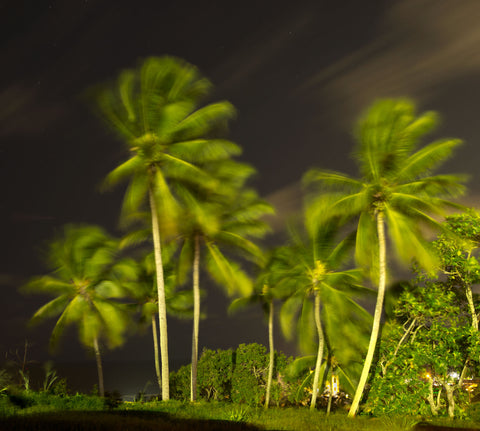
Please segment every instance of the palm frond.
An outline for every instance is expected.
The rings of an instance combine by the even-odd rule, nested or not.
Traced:
[[[103,187],[108,188],[126,179],[134,174],[143,164],[142,159],[136,155],[120,165],[108,174],[104,182]]]
[[[209,133],[213,127],[217,126],[220,122],[229,120],[235,116],[235,109],[229,102],[223,101],[225,102],[212,103],[195,111],[179,123],[171,130],[171,139],[179,141],[194,139]]]
[[[399,183],[411,181],[429,174],[431,172],[451,156],[453,152],[462,142],[460,139],[449,139],[431,143],[408,157],[395,175]]]

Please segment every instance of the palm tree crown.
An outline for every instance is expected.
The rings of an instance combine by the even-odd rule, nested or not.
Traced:
[[[74,324],[78,326],[80,340],[86,346],[94,349],[97,357],[97,365],[99,369],[99,392],[103,397],[103,372],[101,368],[99,344],[100,339],[105,340],[111,348],[121,345],[124,340],[124,334],[128,324],[128,316],[123,304],[114,300],[124,298],[126,294],[121,281],[115,278],[117,241],[112,239],[101,228],[94,226],[79,226],[69,225],[64,228],[62,236],[50,244],[49,263],[53,271],[51,274],[34,278],[24,287],[28,291],[39,293],[44,292],[56,297],[37,310],[32,319],[33,322],[59,316],[51,335],[51,344],[54,348],[67,325]]]

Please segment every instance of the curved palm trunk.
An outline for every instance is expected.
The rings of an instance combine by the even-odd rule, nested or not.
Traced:
[[[317,354],[313,385],[312,392],[312,396],[310,409],[313,410],[316,408],[316,404],[317,394],[319,387],[319,383],[320,371],[323,357],[323,353],[325,340],[321,322],[320,309],[320,297],[319,292],[315,292],[315,321],[319,343]]]
[[[200,300],[199,277],[200,247],[198,235],[195,235],[195,242],[194,256],[193,269],[193,287],[194,309],[193,323],[192,346],[191,371],[191,394],[190,398],[191,402],[196,401],[197,389],[197,376],[198,354],[199,318],[200,320]]]
[[[269,307],[268,332],[269,334],[269,368],[267,380],[266,395],[264,408],[267,409],[269,405],[270,399],[271,388],[273,375],[274,361],[274,356],[275,352],[274,349],[273,326],[274,307],[273,300],[270,298]]]
[[[151,211],[152,227],[156,273],[158,297],[159,319],[160,347],[161,354],[162,378],[162,400],[169,400],[169,372],[168,349],[168,340],[167,325],[166,310],[165,293],[163,269],[158,214],[156,204],[153,193],[153,191],[150,187],[149,192],[149,196]]]
[[[161,390],[162,386],[161,376],[160,365],[159,356],[158,335],[156,321],[156,316],[154,313],[152,316],[152,332],[153,336],[154,352],[154,357],[155,367],[158,385],[159,385],[159,389]]]
[[[98,389],[99,387],[99,393],[100,397],[104,397],[105,393],[104,388],[104,384],[103,369],[100,350],[99,348],[98,341],[97,337],[95,337],[93,341],[93,345],[96,361],[98,376],[99,384]]]
[[[386,250],[385,235],[384,218],[382,212],[377,212],[377,230],[379,245],[379,282],[374,317],[369,345],[362,372],[348,416],[353,418],[356,414],[361,400],[371,367],[378,337],[380,327],[386,284]]]

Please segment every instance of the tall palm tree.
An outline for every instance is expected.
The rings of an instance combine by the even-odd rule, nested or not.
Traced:
[[[436,267],[435,258],[423,236],[422,227],[439,228],[439,223],[431,216],[442,215],[445,208],[452,204],[444,198],[459,195],[463,190],[462,183],[464,178],[457,175],[431,175],[432,171],[443,163],[462,142],[457,139],[442,139],[419,148],[420,143],[425,134],[433,130],[437,123],[437,115],[432,111],[416,116],[414,103],[406,99],[376,101],[359,122],[356,135],[358,143],[355,153],[361,175],[361,179],[355,179],[340,173],[312,170],[305,176],[308,183],[320,183],[322,193],[329,193],[334,201],[332,209],[344,216],[358,219],[355,256],[358,263],[369,270],[372,279],[379,284],[370,341],[363,369],[349,413],[350,417],[355,416],[368,378],[380,327],[387,275],[385,225],[388,225],[389,242],[399,258],[405,262],[416,259],[421,266],[431,271]]]
[[[292,242],[286,250],[291,268],[283,282],[279,284],[279,290],[284,290],[283,296],[288,296],[282,306],[280,313],[280,321],[283,332],[290,339],[293,334],[293,328],[297,327],[299,345],[302,351],[309,352],[316,339],[317,348],[310,409],[315,409],[319,388],[320,373],[322,366],[326,341],[325,324],[344,312],[347,308],[353,308],[357,314],[362,315],[366,313],[355,301],[354,297],[362,290],[358,284],[361,276],[359,270],[344,268],[350,259],[349,252],[353,246],[352,236],[348,236],[340,242],[336,242],[339,231],[339,220],[333,218],[320,224],[314,224],[306,223],[308,235],[306,237],[292,231]],[[348,316],[342,315],[345,320]]]
[[[53,329],[50,341],[51,347],[55,347],[60,336],[68,325],[75,323],[78,327],[80,341],[86,346],[94,350],[97,365],[99,384],[99,394],[104,397],[103,371],[100,348],[100,342],[103,338],[111,348],[115,347],[123,343],[124,339],[123,335],[128,323],[127,312],[123,305],[113,300],[124,298],[126,293],[120,282],[113,275],[115,268],[115,253],[118,243],[107,235],[103,230],[95,226],[81,226],[67,225],[63,231],[63,235],[50,244],[49,256],[49,264],[52,270],[51,274],[34,278],[25,286],[25,290],[36,293],[47,293],[56,297],[37,310],[32,319],[33,323],[46,319],[59,316]]]
[[[192,269],[193,281],[194,315],[192,342],[191,388],[191,401],[196,401],[196,393],[200,307],[200,261],[202,256],[206,264],[205,269],[217,283],[225,288],[228,294],[250,295],[251,291],[251,280],[235,261],[231,257],[231,253],[238,254],[259,264],[263,256],[259,248],[251,239],[261,237],[268,231],[268,226],[260,217],[273,211],[270,205],[259,199],[255,191],[243,188],[244,182],[253,171],[248,165],[227,160],[207,165],[205,169],[221,184],[214,193],[204,193],[197,189],[183,189],[180,193],[184,214],[182,226],[179,232],[183,242],[179,265],[185,272],[188,267]],[[223,249],[229,253],[224,254]]]
[[[161,234],[172,233],[175,229],[178,206],[169,186],[172,181],[200,183],[205,187],[211,187],[216,184],[195,164],[228,147],[228,143],[218,139],[210,139],[211,133],[223,125],[225,121],[234,115],[234,108],[227,102],[213,103],[199,108],[200,102],[208,93],[211,86],[208,80],[202,78],[196,68],[180,60],[168,57],[146,59],[138,70],[127,70],[120,74],[117,85],[102,88],[97,94],[98,105],[105,119],[127,142],[130,155],[128,159],[109,174],[105,183],[115,184],[122,180],[130,178],[123,205],[123,216],[134,214],[147,201],[150,208],[158,293],[159,323],[162,366],[162,400],[169,400],[168,338],[161,244]]]

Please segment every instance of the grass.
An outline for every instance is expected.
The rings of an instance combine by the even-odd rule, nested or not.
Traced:
[[[88,402],[88,397],[81,397],[77,410],[72,402],[53,400],[50,405],[27,405],[3,415],[0,419],[0,431],[18,430],[31,431],[105,431],[109,430],[128,431],[172,430],[176,431],[191,430],[240,430],[298,430],[345,431],[349,430],[396,431],[410,430],[422,419],[409,416],[370,418],[360,416],[354,419],[349,419],[344,411],[334,413],[328,416],[322,411],[311,411],[307,408],[290,407],[286,408],[271,408],[267,410],[229,403],[213,402],[199,402],[194,404],[176,401],[136,403],[123,403],[114,409],[100,409],[98,402]],[[446,427],[474,428],[476,423],[456,420],[439,419],[436,424]]]

